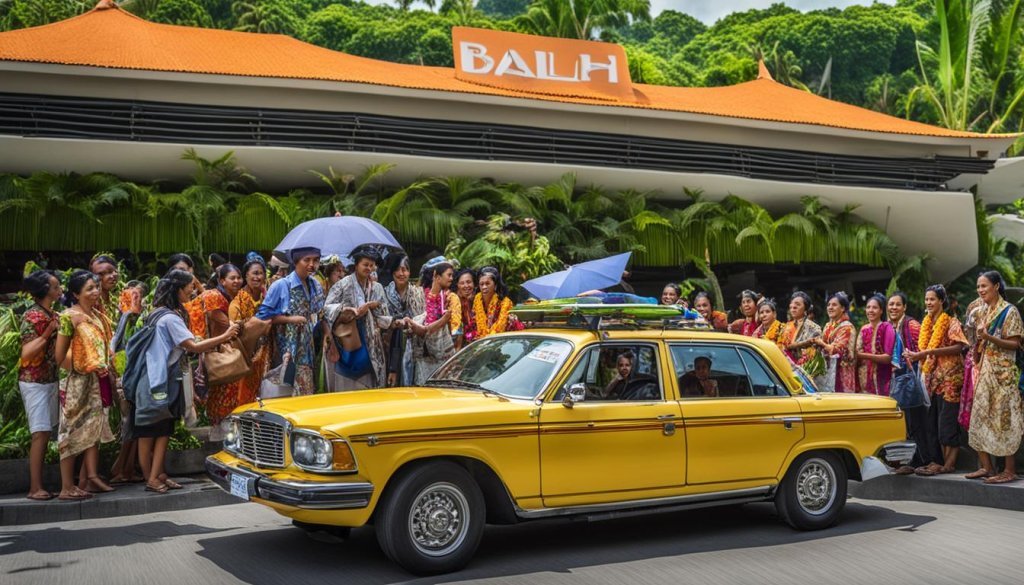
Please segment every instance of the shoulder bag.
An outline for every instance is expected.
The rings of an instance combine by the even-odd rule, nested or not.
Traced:
[[[203,361],[204,362],[206,383],[209,386],[218,386],[232,383],[245,377],[249,373],[251,366],[241,341],[236,338],[221,344],[212,351],[205,353]],[[210,320],[209,315],[206,311],[204,302],[204,313],[206,320],[206,327],[207,335],[211,334]]]

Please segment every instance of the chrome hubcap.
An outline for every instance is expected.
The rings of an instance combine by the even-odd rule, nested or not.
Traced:
[[[465,538],[469,520],[469,508],[467,500],[458,487],[450,483],[440,482],[431,485],[422,490],[415,498],[409,514],[409,528],[413,543],[421,553],[431,556],[442,556],[448,554],[459,547]]]
[[[821,515],[830,510],[836,497],[837,487],[834,473],[830,465],[825,460],[814,458],[805,462],[800,469],[797,477],[796,486],[798,503],[805,512],[814,515]]]

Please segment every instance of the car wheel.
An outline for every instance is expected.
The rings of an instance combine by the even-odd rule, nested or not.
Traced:
[[[448,462],[432,462],[419,465],[401,476],[388,490],[378,510],[375,527],[379,545],[389,558],[410,572],[419,575],[439,574],[459,570],[467,564],[475,552],[481,538],[485,521],[485,502],[480,489],[470,474],[459,465]]]
[[[847,472],[843,463],[835,454],[827,452],[811,452],[799,456],[790,467],[778,489],[775,499],[776,508],[782,519],[797,530],[817,530],[829,527],[836,523],[845,504],[847,493]]]

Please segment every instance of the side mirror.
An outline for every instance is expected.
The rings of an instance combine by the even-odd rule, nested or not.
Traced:
[[[562,403],[564,407],[572,409],[575,403],[584,401],[586,394],[586,385],[583,383],[575,383],[568,387],[565,393]]]

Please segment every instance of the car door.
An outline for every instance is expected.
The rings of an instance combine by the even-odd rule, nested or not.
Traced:
[[[688,343],[682,342],[669,345],[669,351],[679,383],[680,402],[687,436],[687,481],[689,485],[714,484],[776,478],[791,449],[803,438],[804,428],[799,405],[755,347],[733,343]],[[698,379],[697,372],[709,361],[707,380],[713,381],[718,392],[701,392],[712,385]]]
[[[685,435],[679,425],[681,412],[677,401],[666,399],[665,391],[663,346],[656,344],[617,344],[601,343],[585,349],[571,369],[561,388],[542,405],[540,417],[541,487],[545,506],[573,505],[656,497],[685,485]],[[610,357],[620,361],[630,353],[634,362],[632,370],[620,387],[623,391],[611,397],[600,394],[616,381],[608,371]],[[564,392],[570,385],[585,383],[591,396],[567,408],[563,403]]]

